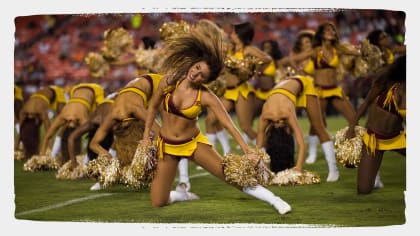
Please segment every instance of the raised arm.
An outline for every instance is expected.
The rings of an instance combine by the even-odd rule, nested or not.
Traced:
[[[245,54],[251,55],[259,59],[265,64],[267,64],[271,62],[272,58],[271,56],[258,48],[254,46],[247,46],[245,52]]]
[[[311,57],[316,53],[316,49],[311,49],[311,50],[300,52],[302,53],[295,54],[291,54],[288,56],[286,56],[279,60],[277,62],[278,67],[283,67],[287,65],[290,65],[295,66],[296,64],[297,63],[301,61]]]

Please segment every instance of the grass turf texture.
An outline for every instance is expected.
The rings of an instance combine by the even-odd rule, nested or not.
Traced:
[[[330,183],[326,182],[327,172],[327,164],[319,147],[317,161],[311,165],[304,164],[304,169],[321,174],[321,183],[316,185],[294,186],[268,186],[270,190],[281,197],[292,206],[292,212],[285,215],[279,215],[274,208],[263,202],[255,199],[220,181],[203,170],[197,170],[193,163],[188,164],[192,187],[191,191],[199,195],[201,199],[196,201],[182,202],[159,208],[151,208],[149,197],[149,189],[140,191],[129,189],[121,185],[117,185],[105,190],[97,191],[89,191],[89,187],[96,182],[92,179],[70,180],[56,180],[54,171],[23,172],[23,161],[14,161],[15,218],[20,219],[42,221],[92,222],[179,223],[222,224],[244,223],[249,224],[303,224],[318,227],[344,226],[348,227],[361,226],[379,226],[400,225],[405,223],[405,207],[404,192],[406,188],[406,159],[398,154],[390,152],[385,154],[381,167],[381,178],[385,187],[374,191],[368,195],[357,195],[356,190],[357,169],[349,169],[339,165],[340,177],[338,182]],[[332,135],[339,129],[346,126],[345,120],[340,117],[328,117],[329,130]],[[307,119],[303,118],[299,121],[306,135],[309,125]],[[231,140],[232,151],[237,145]],[[220,152],[220,144],[215,146]]]

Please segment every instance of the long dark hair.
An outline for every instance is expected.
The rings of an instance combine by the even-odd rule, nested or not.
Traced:
[[[278,42],[274,40],[265,40],[261,43],[261,47],[262,49],[264,48],[264,44],[267,43],[271,45],[271,52],[269,53],[271,57],[275,60],[279,60],[282,56],[282,52],[280,50]]]
[[[276,128],[272,126],[268,131],[268,135],[267,139],[266,150],[267,154],[269,155],[271,160],[270,169],[275,173],[286,169],[294,167],[294,148],[295,150],[294,141],[294,136],[288,133],[285,127]]]
[[[333,22],[327,21],[318,26],[318,27],[315,33],[314,38],[313,45],[314,47],[321,46],[322,44],[324,31],[327,26],[331,26],[333,29],[335,31],[336,35],[335,39],[332,41],[332,45],[336,46],[339,42],[339,36],[336,27]]]
[[[246,22],[242,23],[233,25],[235,33],[236,33],[241,41],[245,46],[250,45],[253,39],[254,35],[254,26],[249,22]]]
[[[309,30],[303,30],[298,33],[298,34],[292,50],[296,53],[300,53],[302,50],[302,39],[306,37],[310,39],[310,40],[313,45],[314,35],[315,33],[313,31]]]

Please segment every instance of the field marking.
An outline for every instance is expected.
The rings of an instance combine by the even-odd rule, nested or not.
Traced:
[[[85,201],[103,197],[104,197],[116,194],[114,193],[101,193],[103,194],[98,194],[80,198],[78,198],[70,200],[60,203],[36,209],[26,211],[14,214],[16,215],[14,216],[21,216],[31,214],[37,212],[41,212],[53,209],[59,208],[73,204]],[[210,174],[207,172],[203,172],[205,173],[201,173],[189,176],[190,179],[205,176]],[[176,178],[175,181],[178,181],[178,178]]]
[[[98,194],[80,198],[73,199],[71,200],[56,204],[45,207],[40,208],[22,212],[14,214],[16,215],[14,216],[20,216],[30,214],[37,212],[40,212],[49,210],[59,208],[76,203],[94,199],[108,196],[113,195],[115,194],[113,193],[101,193],[103,194]]]

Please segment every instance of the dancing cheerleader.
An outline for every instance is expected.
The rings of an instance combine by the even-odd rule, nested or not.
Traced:
[[[89,144],[93,138],[96,132],[100,125],[104,122],[106,115],[110,112],[116,96],[116,93],[112,93],[105,98],[104,101],[99,104],[93,113],[89,116],[89,120],[80,126],[75,129],[70,135],[68,139],[69,155],[71,162],[70,170],[78,166],[79,165],[76,158],[75,149],[76,140],[78,139],[86,133],[88,133],[88,139],[87,143]],[[110,130],[100,144],[103,148],[112,152],[116,151],[109,150],[113,142],[114,138],[112,130]],[[98,155],[87,145],[87,152],[86,156],[84,160],[84,164],[87,164],[88,161],[96,159]]]
[[[75,128],[87,122],[89,118],[89,114],[95,110],[97,105],[101,103],[104,99],[104,90],[100,85],[93,83],[82,83],[73,87],[70,92],[70,98],[67,103],[56,117],[49,128],[46,129],[46,133],[41,143],[40,156],[46,155],[46,153],[49,141],[56,133],[59,129],[63,129],[63,136],[61,142],[62,155],[59,161],[61,166],[70,159],[67,144],[68,137]],[[81,150],[80,142],[79,141],[75,151],[78,155]]]
[[[198,199],[198,196],[190,192],[171,191],[171,186],[176,174],[176,168],[180,158],[188,158],[208,171],[223,181],[227,181],[222,168],[222,158],[213,148],[204,134],[199,130],[198,118],[203,106],[211,110],[216,114],[217,118],[239,144],[244,153],[249,153],[250,149],[233,123],[227,112],[217,96],[204,86],[217,78],[223,67],[224,54],[222,54],[221,35],[216,34],[209,38],[200,28],[195,28],[191,32],[168,41],[162,68],[166,69],[165,76],[161,81],[157,90],[153,95],[149,106],[143,139],[144,143],[151,143],[149,134],[158,111],[161,110],[162,125],[157,142],[158,150],[158,161],[151,187],[151,206],[156,207],[161,207],[175,202]],[[283,215],[292,209],[288,204],[260,185],[254,187],[245,188],[234,186],[248,194],[272,205]]]
[[[228,55],[225,61],[226,69],[225,78],[226,76],[226,90],[221,100],[227,111],[234,109],[238,120],[239,126],[245,134],[244,137],[245,137],[255,144],[256,132],[252,127],[254,115],[254,109],[255,91],[249,81],[258,69],[267,66],[272,60],[271,56],[256,47],[251,45],[254,35],[254,28],[252,24],[248,22],[233,25],[234,28],[230,36],[231,41],[233,44],[233,49]]]
[[[55,114],[59,114],[66,103],[66,101],[63,88],[51,85],[39,89],[36,93],[32,94],[28,100],[24,104],[19,116],[20,132],[19,137],[23,144],[25,159],[28,159],[39,153],[41,126],[42,124],[47,131],[50,127],[50,120],[48,116],[49,109],[53,110]],[[56,139],[60,141],[60,138]]]
[[[144,128],[144,122],[146,118],[146,110],[152,95],[157,88],[162,76],[158,74],[149,73],[138,77],[129,82],[125,87],[119,90],[111,109],[106,116],[96,131],[89,145],[90,149],[99,156],[106,156],[109,160],[112,156],[105,147],[101,145],[109,133],[113,132],[115,136],[115,148],[117,153],[117,157],[121,168],[130,165],[137,147],[139,140],[141,140]],[[159,132],[160,124],[155,119],[152,130],[156,134]],[[101,189],[100,183],[96,183],[90,190],[97,190]]]
[[[333,151],[331,151],[334,147],[332,142],[323,123],[317,94],[314,88],[312,77],[300,75],[296,75],[288,77],[275,86],[270,93],[270,95],[263,107],[258,126],[257,147],[262,147],[266,146],[268,155],[272,152],[270,149],[277,150],[274,155],[270,155],[272,170],[276,172],[293,166],[294,157],[293,134],[299,147],[297,158],[296,169],[301,171],[306,150],[306,146],[301,128],[299,125],[296,114],[296,108],[301,107],[306,109],[310,123],[314,126],[321,139],[323,142],[322,146],[329,165],[329,173],[327,179],[328,183],[338,180],[338,172]],[[277,145],[284,145],[284,151],[278,151]],[[282,140],[273,140],[275,136]]]
[[[349,122],[349,128],[347,134],[347,138],[351,138],[355,137],[355,128],[361,116],[367,111],[366,131],[363,135],[363,146],[361,152],[361,158],[358,166],[357,185],[357,190],[359,194],[369,194],[373,188],[382,187],[377,175],[385,151],[394,151],[406,157],[406,131],[405,127],[406,111],[406,56],[402,56],[396,59],[394,63],[379,71],[366,98],[357,110],[356,114],[353,119]]]

